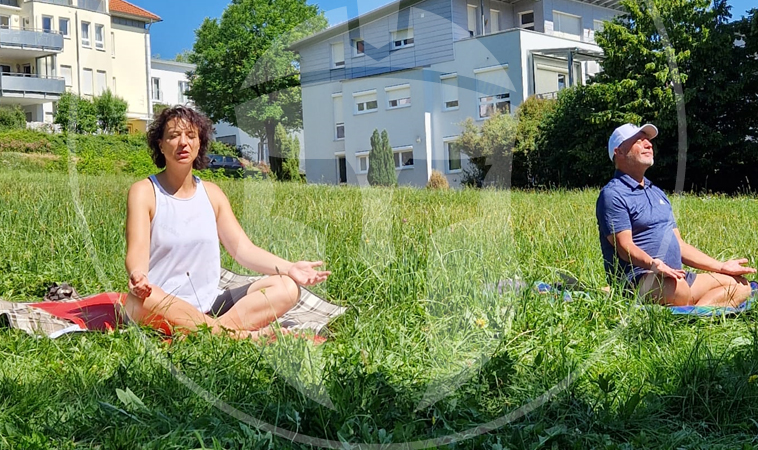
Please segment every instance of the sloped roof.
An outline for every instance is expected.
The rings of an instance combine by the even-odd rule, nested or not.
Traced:
[[[154,22],[163,20],[158,16],[148,11],[130,3],[124,0],[110,0],[110,4],[109,8],[111,13],[122,14],[144,18]]]

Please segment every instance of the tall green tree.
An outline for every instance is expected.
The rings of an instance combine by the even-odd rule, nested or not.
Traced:
[[[96,110],[92,101],[66,91],[61,97],[57,103],[54,119],[54,123],[61,125],[62,129],[67,132],[76,133],[93,133],[97,131],[98,127],[98,120]]]
[[[461,151],[469,157],[470,165],[466,170],[467,174],[466,181],[477,186],[487,184],[507,188],[511,187],[511,180],[513,153],[517,132],[518,120],[510,114],[497,112],[479,127],[470,117],[462,125],[463,130],[457,141]]]
[[[655,123],[661,132],[656,142],[656,164],[650,172],[658,182],[670,188],[735,190],[748,181],[757,182],[755,152],[747,151],[746,137],[756,124],[750,99],[757,93],[750,86],[749,68],[755,63],[743,47],[735,45],[736,32],[747,29],[747,21],[729,22],[730,12],[726,0],[626,0],[622,3],[628,12],[616,18],[595,36],[605,55],[602,72],[595,79],[604,84],[623,83],[624,89],[633,95],[622,104],[622,108],[639,116],[641,121]],[[687,176],[676,185],[678,172]]]
[[[317,6],[307,4],[306,0],[232,0],[219,19],[206,19],[196,32],[196,40],[188,61],[197,65],[195,72],[190,73],[190,89],[187,96],[214,121],[226,121],[268,142],[271,170],[281,178],[283,158],[276,145],[275,132],[278,123],[290,132],[302,127],[302,113],[298,55],[288,50],[289,44],[327,27],[327,20],[319,11]]]
[[[387,131],[383,130],[381,134],[375,129],[370,139],[371,147],[369,155],[369,166],[367,176],[367,180],[371,186],[397,186],[397,175],[394,162],[394,156],[390,145]]]

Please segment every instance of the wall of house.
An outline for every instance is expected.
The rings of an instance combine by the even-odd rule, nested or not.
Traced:
[[[563,12],[572,15],[582,17],[582,32],[581,41],[586,42],[594,42],[594,20],[610,20],[618,14],[618,11],[611,9],[572,0],[543,0],[544,26],[545,32],[551,35],[554,24],[553,11]]]
[[[195,67],[190,64],[179,63],[171,61],[151,60],[151,80],[148,82],[151,89],[151,106],[160,103],[172,106],[179,104],[185,105],[190,101],[185,96],[181,96],[180,87],[180,82],[188,82],[186,72],[191,70]],[[157,78],[160,80],[161,100],[154,98],[152,87],[152,78]]]
[[[114,56],[112,58],[113,75],[116,79],[116,91],[118,95],[126,100],[129,104],[128,114],[132,117],[149,119],[152,113],[148,95],[149,80],[148,71],[148,59],[150,54],[149,31],[117,24],[113,24],[111,28],[114,34],[115,48]],[[110,49],[106,54],[111,55]]]
[[[414,6],[406,8],[375,21],[364,24],[356,29],[300,49],[301,61],[301,79],[303,85],[369,76],[420,66],[453,59],[452,37],[450,24],[452,19],[450,0],[426,0]],[[391,50],[391,40],[392,32],[413,27],[414,37],[414,45],[407,48]],[[332,68],[331,44],[342,42],[345,54],[345,66],[340,68]],[[365,44],[365,54],[361,56],[354,55],[353,44],[355,39],[363,39]]]

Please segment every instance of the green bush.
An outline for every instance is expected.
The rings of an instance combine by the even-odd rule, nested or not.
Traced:
[[[90,100],[80,97],[69,92],[63,94],[58,102],[54,119],[54,123],[59,124],[64,131],[75,133],[93,133],[97,131],[98,127],[98,122],[97,111],[94,104]]]
[[[210,141],[209,146],[208,153],[226,156],[238,156],[238,152],[236,148],[227,144],[217,141]]]
[[[94,105],[97,115],[99,127],[103,132],[111,134],[119,134],[127,132],[127,117],[128,103],[123,99],[112,94],[109,88],[103,94],[94,100]]]
[[[17,129],[26,129],[26,121],[24,111],[17,105],[13,107],[0,107],[0,131],[3,131]]]
[[[280,124],[278,124],[275,131],[275,139],[283,159],[281,179],[284,181],[301,181],[299,169],[299,157],[300,145],[299,141],[296,137],[292,138],[288,135],[284,127]]]

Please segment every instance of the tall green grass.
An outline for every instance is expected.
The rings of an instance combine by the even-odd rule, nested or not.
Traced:
[[[535,407],[492,432],[458,440],[455,448],[752,448],[758,429],[758,332],[750,314],[732,319],[694,320],[672,316],[663,308],[641,309],[619,294],[599,291],[605,283],[594,216],[595,191],[518,192],[370,189],[220,180],[241,223],[255,243],[288,259],[322,259],[334,274],[314,291],[349,310],[331,325],[331,340],[315,349],[303,340],[284,338],[267,345],[234,341],[202,332],[183,341],[165,342],[157,335],[137,329],[111,334],[69,335],[53,341],[6,330],[0,331],[0,448],[310,448],[299,441],[279,437],[224,412],[171,373],[172,368],[241,413],[297,434],[344,443],[405,443],[469,433],[476,426],[501,419],[527,404]],[[134,177],[0,171],[0,297],[14,301],[37,301],[51,282],[68,281],[83,293],[126,289],[124,228],[126,192]],[[758,250],[755,222],[758,206],[756,198],[673,198],[681,232],[692,244],[717,257],[747,256],[755,263]],[[556,281],[556,271],[570,272],[589,287],[590,296],[565,303],[559,295],[540,295],[530,291],[499,295],[490,287],[500,279]],[[243,271],[224,253],[224,266]]]

